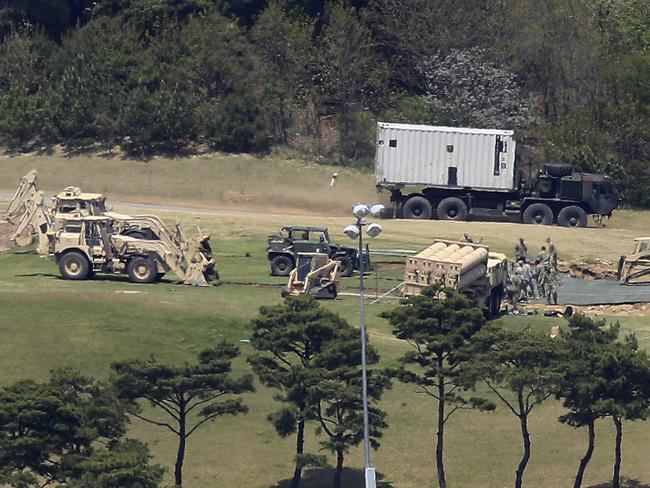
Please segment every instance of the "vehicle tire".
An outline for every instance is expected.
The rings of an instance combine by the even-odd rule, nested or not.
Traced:
[[[294,267],[294,262],[290,256],[281,254],[282,255],[276,255],[271,261],[271,274],[275,276],[288,276]]]
[[[553,218],[554,216],[552,211],[546,204],[540,203],[535,203],[527,207],[524,212],[522,217],[522,221],[527,224],[532,224],[551,225],[553,222]]]
[[[558,225],[565,227],[586,227],[588,219],[585,210],[578,206],[573,205],[562,208],[558,215]]]
[[[573,166],[570,164],[565,164],[546,163],[544,166],[544,171],[550,176],[557,177],[561,177],[571,175],[573,171]]]
[[[341,277],[348,277],[352,275],[354,270],[354,263],[353,258],[347,257],[340,261],[339,269]]]
[[[468,211],[467,206],[461,199],[454,197],[449,197],[442,200],[437,207],[437,215],[439,220],[446,220],[461,221],[466,220]]]
[[[127,268],[129,278],[132,283],[151,283],[156,280],[158,274],[156,262],[152,257],[136,256],[129,261]]]
[[[432,206],[428,199],[422,196],[411,196],[404,204],[402,208],[402,214],[405,219],[427,220],[432,218],[433,212]]]
[[[90,263],[85,255],[80,252],[74,251],[70,251],[61,256],[58,260],[58,265],[62,278],[68,280],[85,280],[89,275],[91,270]]]

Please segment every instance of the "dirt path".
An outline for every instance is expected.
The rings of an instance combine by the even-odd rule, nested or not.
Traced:
[[[271,212],[260,209],[243,210],[224,208],[200,207],[152,203],[142,203],[129,201],[111,200],[107,202],[109,207],[127,207],[130,209],[145,211],[165,211],[207,215],[205,214],[227,216],[253,216],[266,215],[275,217],[279,217],[289,214],[289,210],[281,212]],[[0,192],[0,201],[9,201],[14,195],[6,192]],[[48,200],[51,195],[46,194]]]

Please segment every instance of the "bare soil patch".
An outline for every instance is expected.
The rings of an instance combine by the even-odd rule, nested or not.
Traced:
[[[608,261],[597,259],[589,259],[582,261],[558,261],[558,271],[562,273],[568,273],[571,277],[588,280],[617,280],[617,270],[615,265]]]

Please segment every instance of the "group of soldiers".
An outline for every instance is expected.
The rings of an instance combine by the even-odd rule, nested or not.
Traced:
[[[551,239],[547,236],[546,245],[542,246],[538,256],[531,259],[524,239],[520,238],[515,248],[515,262],[508,265],[506,288],[508,297],[515,308],[519,302],[538,297],[545,297],[548,304],[557,304],[557,291],[559,283],[557,265],[557,250]]]

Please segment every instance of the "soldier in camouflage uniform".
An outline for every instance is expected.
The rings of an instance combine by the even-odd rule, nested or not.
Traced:
[[[547,278],[545,284],[544,293],[546,297],[547,304],[552,304],[557,305],[558,301],[558,297],[557,290],[559,283],[558,273],[556,267],[550,266],[548,271]]]
[[[515,257],[517,261],[523,260],[527,260],[527,256],[528,250],[523,238],[519,238],[519,241],[515,248]]]
[[[552,267],[557,268],[557,252],[556,248],[554,244],[551,240],[550,237],[547,237],[546,240],[548,251],[549,260],[550,260]]]

